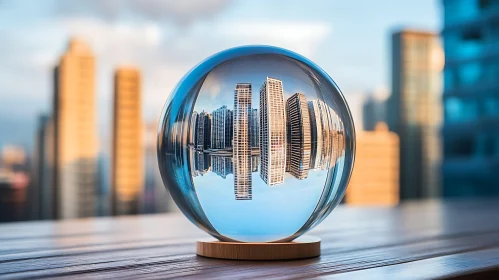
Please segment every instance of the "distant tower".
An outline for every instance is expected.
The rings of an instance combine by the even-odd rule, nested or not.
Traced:
[[[386,122],[387,120],[386,106],[387,92],[380,90],[376,90],[376,91],[369,93],[363,104],[362,110],[363,126],[363,130],[368,131],[372,131],[375,129],[377,122]]]
[[[144,176],[143,171],[143,145],[141,99],[141,79],[139,69],[128,67],[121,67],[116,70],[114,78],[114,106],[113,113],[114,117],[113,124],[111,187],[112,189],[112,210],[114,215],[126,215],[139,213],[139,203],[142,192]]]
[[[251,143],[251,147],[259,148],[259,120],[258,109],[253,108],[252,110],[251,108],[250,123],[250,127]]]
[[[199,175],[203,175],[210,171],[211,167],[211,157],[209,154],[199,151],[198,150],[195,154],[195,166],[197,170],[197,174]]]
[[[310,118],[306,97],[300,93],[296,93],[288,98],[286,102],[287,128],[288,137],[287,148],[287,162],[286,171],[298,179],[303,179],[307,178],[310,165],[311,143]]]
[[[389,99],[389,124],[390,130],[398,134],[400,138],[400,193],[401,199],[413,199],[435,197],[439,196],[441,147],[440,139],[441,107],[441,67],[444,58],[442,53],[438,35],[430,32],[411,30],[402,30],[392,34],[392,93]]]
[[[197,143],[196,135],[198,118],[198,114],[197,112],[193,112],[193,114],[191,118],[191,121],[189,131],[189,144],[193,145],[195,148]]]
[[[55,216],[59,218],[93,217],[96,213],[97,163],[97,153],[98,155],[96,128],[95,83],[95,63],[93,54],[89,46],[83,42],[74,39],[70,41],[67,52],[62,56],[54,74],[54,92],[53,107],[54,129],[54,157],[55,161],[54,174]]]
[[[212,112],[211,140],[211,148],[218,149],[223,149],[231,147],[232,137],[232,112],[233,111],[229,110],[225,105]]]
[[[227,175],[232,173],[233,172],[232,165],[232,161],[231,157],[215,156],[211,156],[211,161],[212,171],[224,179],[226,179]]]
[[[442,172],[442,188],[440,194],[444,197],[484,197],[499,196],[499,72],[499,28],[498,24],[499,12],[498,1],[470,0],[440,0],[442,29],[439,36],[443,41],[445,56],[445,66],[443,70],[444,84],[443,94],[437,94],[438,98],[443,98],[443,104],[445,118],[441,132],[444,151],[441,169],[436,169]],[[432,56],[433,66],[431,70],[432,76],[441,73],[443,56],[437,52]]]
[[[286,156],[286,119],[284,106],[282,81],[267,77],[260,89],[260,144],[261,166],[260,176],[267,185],[277,185],[283,183],[285,170]]]
[[[155,121],[147,121],[144,126],[144,142],[145,162],[144,164],[145,168],[144,176],[145,176],[143,193],[142,198],[142,213],[158,213],[174,211],[180,211],[177,207],[164,185],[161,176],[158,165],[157,154],[157,139],[158,123]],[[193,149],[189,149],[189,155],[193,154]]]
[[[251,108],[252,91],[251,84],[247,83],[237,83],[234,93],[233,132],[234,130],[233,143],[233,161],[234,183],[235,196],[236,200],[251,200],[252,198],[251,156],[251,147],[250,126],[249,122],[250,118]]]
[[[334,168],[337,160],[344,146],[344,139],[342,129],[342,123],[335,111],[324,102],[320,100],[313,100],[308,103],[311,128],[311,157],[310,169],[320,169],[324,170],[328,168]]]
[[[198,115],[197,124],[197,129],[195,133],[196,137],[196,148],[199,150],[209,149],[211,145],[210,143],[211,141],[211,126],[212,118],[211,114],[204,111]]]
[[[322,141],[321,162],[321,169],[329,168],[329,164],[331,157],[333,153],[333,142],[332,144],[333,138],[333,123],[331,113],[331,109],[326,103],[322,101],[318,101],[318,107],[321,120],[322,130],[322,137],[323,143]]]
[[[354,205],[393,205],[399,203],[399,139],[397,134],[388,131],[386,124],[382,123],[378,123],[374,131],[363,131],[357,134],[357,139],[355,165],[346,194],[346,203]]]
[[[322,149],[323,142],[322,131],[322,124],[321,117],[318,106],[318,100],[313,100],[308,102],[309,111],[310,115],[311,139],[311,154],[310,169],[318,169],[321,167]]]
[[[37,209],[40,219],[54,219],[53,204],[54,206],[54,198],[53,191],[54,193],[53,174],[53,154],[54,156],[53,147],[54,149],[53,140],[53,121],[49,116],[44,115],[40,116],[36,134],[36,141],[34,155],[35,153],[34,162],[34,174],[33,179],[38,195],[38,209]]]

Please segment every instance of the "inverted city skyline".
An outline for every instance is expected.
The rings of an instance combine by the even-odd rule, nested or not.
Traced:
[[[296,93],[285,100],[282,80],[268,77],[263,82],[259,91],[259,109],[253,108],[252,99],[253,92],[251,83],[236,83],[233,97],[234,103],[233,110],[228,109],[228,105],[223,105],[211,112],[201,111],[194,111],[191,118],[189,133],[189,150],[190,170],[193,177],[202,176],[211,171],[226,180],[231,173],[234,178],[234,194],[236,200],[252,200],[252,173],[259,172],[260,179],[268,186],[277,187],[284,183],[286,173],[299,180],[306,180],[310,171],[333,168],[344,147],[343,128],[342,122],[334,110],[321,100],[308,100],[304,93]]]

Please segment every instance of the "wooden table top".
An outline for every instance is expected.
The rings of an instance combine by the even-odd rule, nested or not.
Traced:
[[[394,208],[354,208],[340,205],[321,225],[309,233],[322,238],[322,255],[318,258],[294,261],[256,262],[207,259],[195,255],[195,240],[207,236],[180,214],[171,214],[83,219],[54,222],[48,221],[4,224],[0,225],[0,279],[17,279],[41,277],[86,278],[155,279],[174,278],[294,278],[317,277],[321,278],[406,279],[489,277],[499,278],[499,200],[488,199],[468,201],[427,201],[406,203]]]

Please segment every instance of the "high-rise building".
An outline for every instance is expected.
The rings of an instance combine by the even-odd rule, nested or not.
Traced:
[[[252,156],[251,159],[251,172],[258,172],[258,167],[260,163],[260,157],[258,156]]]
[[[227,109],[225,105],[212,112],[211,138],[211,148],[218,149],[224,149],[232,147],[232,114],[233,114],[231,110]]]
[[[409,30],[402,30],[392,34],[392,91],[389,101],[389,128],[400,136],[400,193],[401,199],[410,199],[432,197],[439,196],[440,153],[441,149],[439,134],[441,118],[441,104],[440,100],[441,84],[440,74],[443,57],[437,34],[428,32]]]
[[[321,155],[321,169],[333,168],[336,161],[336,151],[334,147],[337,140],[338,119],[337,115],[332,108],[322,101],[318,101],[318,107],[320,115],[322,127],[322,137],[323,139]]]
[[[286,100],[287,132],[288,136],[287,140],[286,171],[298,179],[304,179],[308,177],[308,173],[310,166],[311,140],[310,119],[307,101],[305,95],[300,93],[296,93]]]
[[[54,174],[55,216],[59,218],[70,218],[94,216],[96,212],[97,158],[98,151],[96,129],[95,82],[95,63],[93,53],[87,44],[74,38],[69,44],[67,51],[61,57],[58,65],[55,69],[54,78],[53,116],[54,122]]]
[[[311,145],[310,169],[320,169],[324,170],[328,168],[334,168],[337,160],[344,148],[343,125],[339,117],[335,111],[323,101],[319,100],[313,100],[308,103],[309,117],[310,115]]]
[[[196,137],[196,146],[198,150],[202,150],[209,149],[211,145],[211,127],[212,117],[210,113],[203,111],[198,115],[197,122],[197,129],[195,133]]]
[[[387,91],[381,90],[383,89],[378,89],[373,92],[369,93],[363,104],[362,110],[363,126],[363,130],[368,131],[373,131],[375,128],[378,122],[387,122],[386,101],[388,96]]]
[[[37,210],[39,219],[54,219],[53,212],[54,198],[53,191],[54,193],[53,178],[53,163],[54,165],[53,152],[53,124],[52,120],[49,116],[43,115],[39,117],[38,125],[35,137],[34,157],[33,162],[34,163],[32,183],[36,190],[36,194],[38,197]]]
[[[189,131],[188,136],[189,134],[189,144],[194,145],[192,146],[197,147],[197,139],[196,134],[198,122],[198,118],[199,114],[198,113],[194,111],[192,116],[191,119]]]
[[[232,161],[232,157],[216,156],[211,156],[212,172],[216,173],[216,174],[224,179],[226,179],[227,175],[233,173]]]
[[[233,162],[234,186],[235,196],[236,200],[252,200],[251,155],[250,121],[252,92],[252,88],[250,83],[237,83],[234,93],[233,131]]]
[[[5,168],[0,168],[0,222],[9,222],[27,220],[29,217],[27,211],[27,193],[29,178],[26,172],[19,172]]]
[[[197,151],[195,155],[197,174],[202,176],[203,175],[207,173],[211,170],[211,157],[208,153],[200,152],[202,151]]]
[[[318,105],[318,100],[313,100],[308,102],[309,111],[310,115],[311,141],[311,148],[310,165],[310,169],[321,169],[322,149],[323,142],[322,131],[322,125],[321,116]]]
[[[251,143],[251,147],[254,148],[258,148],[259,146],[259,120],[258,109],[254,108],[252,110],[251,108],[250,123],[250,129]]]
[[[141,76],[139,70],[133,67],[121,67],[116,70],[114,78],[113,134],[112,151],[111,177],[112,199],[112,210],[114,215],[121,215],[138,214],[140,198],[142,192],[144,176],[143,171],[143,146],[141,98]]]
[[[328,168],[334,168],[338,159],[342,154],[344,147],[344,143],[343,124],[336,112],[331,108],[329,106],[329,115],[331,119],[331,123],[330,127],[331,131],[330,136],[331,137],[330,144],[331,145],[329,157],[327,160]]]
[[[19,146],[9,145],[2,147],[0,162],[0,166],[2,166],[5,168],[12,169],[21,168],[21,169],[26,165],[27,159],[26,153],[24,148]]]
[[[445,118],[443,129],[443,143],[444,149],[443,168],[443,195],[447,197],[472,196],[499,196],[499,137],[499,68],[499,5],[498,1],[474,0],[443,0],[443,29],[441,34],[443,39],[445,56],[443,100],[444,104]]]
[[[142,213],[159,213],[175,211],[179,211],[179,210],[164,185],[161,176],[158,165],[157,154],[157,139],[158,123],[154,121],[145,122],[144,137],[145,165],[145,172],[144,193],[142,197]],[[194,148],[189,148],[190,153],[189,154],[193,159],[189,161],[193,164],[191,168],[195,168],[194,163]]]
[[[347,189],[346,198],[346,203],[354,205],[393,205],[399,203],[399,139],[397,134],[388,131],[386,124],[378,122],[375,131],[363,131],[357,134],[355,166]]]
[[[286,156],[286,119],[284,102],[283,97],[283,90],[282,81],[277,79],[267,77],[260,89],[260,153],[261,165],[260,176],[266,184],[271,186],[283,183],[285,170]]]

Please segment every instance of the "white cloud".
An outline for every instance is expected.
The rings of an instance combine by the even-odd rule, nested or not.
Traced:
[[[230,4],[230,0],[191,0],[187,1],[171,0],[74,0],[70,1],[62,0],[57,0],[54,5],[56,13],[63,16],[78,16],[95,17],[107,20],[115,21],[120,19],[124,16],[128,16],[134,18],[139,18],[147,20],[162,21],[168,21],[181,26],[187,26],[199,20],[208,19],[219,13]]]
[[[330,34],[331,30],[329,25],[321,22],[269,21],[250,21],[246,22],[238,22],[222,26],[220,26],[221,35],[231,37],[245,44],[265,44],[278,46],[292,50],[309,57],[313,56],[317,47]]]

